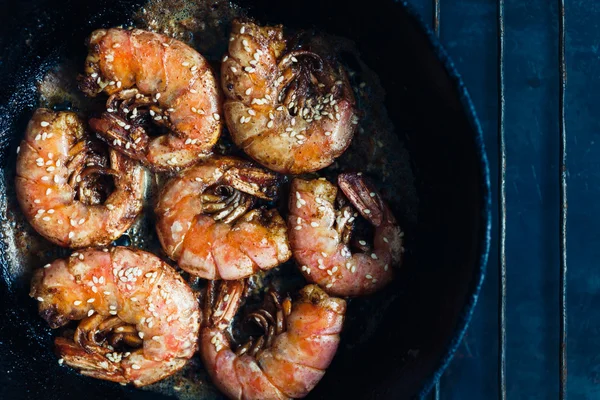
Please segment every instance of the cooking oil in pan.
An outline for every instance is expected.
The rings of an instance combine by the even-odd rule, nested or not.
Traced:
[[[358,131],[350,147],[335,163],[317,174],[333,179],[341,172],[351,170],[363,172],[373,179],[390,205],[404,230],[410,234],[416,224],[418,203],[408,153],[401,138],[392,125],[384,106],[385,93],[375,73],[362,62],[359,51],[352,41],[322,32],[317,39],[327,42],[347,67],[361,114]],[[188,43],[202,53],[211,63],[218,75],[218,63],[227,48],[231,22],[235,17],[248,16],[245,10],[227,1],[196,2],[183,0],[156,1],[151,0],[133,14],[131,25],[165,34]],[[70,251],[51,245],[37,234],[25,220],[19,209],[14,190],[15,165],[14,161],[15,147],[9,160],[4,182],[7,192],[2,208],[5,215],[0,221],[9,261],[2,275],[10,288],[25,297],[32,271],[58,257],[66,256]],[[83,60],[65,59],[50,69],[46,64],[38,84],[38,105],[62,110],[66,107],[83,113],[100,110],[103,106],[103,99],[88,99],[77,91],[75,78],[83,66]],[[398,294],[385,292],[385,296],[350,300],[345,329],[338,352],[348,351],[368,340],[389,305]],[[182,371],[163,381],[145,388],[185,399],[216,398],[222,396],[212,384],[198,357],[194,357]],[[143,214],[117,243],[150,251],[167,260],[155,233],[153,207],[166,175],[149,175]],[[261,273],[251,279],[252,293],[248,301],[258,303],[263,287],[270,285],[282,291],[293,292],[305,284],[292,261],[265,273]],[[231,143],[226,130],[216,148],[217,153],[242,155]],[[283,189],[278,205],[285,215],[286,194]],[[24,132],[13,132],[13,137],[21,138]],[[410,251],[410,235],[407,235],[407,245]],[[234,336],[239,337],[239,331],[233,331]]]

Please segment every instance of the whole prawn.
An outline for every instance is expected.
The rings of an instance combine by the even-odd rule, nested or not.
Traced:
[[[108,94],[107,108],[100,118],[90,119],[90,125],[108,144],[131,157],[141,161],[154,170],[173,170],[188,166],[209,154],[219,137],[222,129],[221,112],[221,97],[216,80],[207,61],[195,50],[181,42],[159,34],[138,29],[128,30],[113,28],[94,31],[89,38],[89,52],[85,65],[85,76],[80,77],[80,87],[88,96],[95,96],[101,92]],[[169,132],[152,138],[149,134],[151,122]]]
[[[257,167],[249,162],[234,157],[214,157],[187,170],[167,183],[163,189],[156,208],[158,237],[167,255],[178,262],[181,268],[197,276],[207,279],[238,279],[246,277],[260,270],[268,270],[288,260],[291,256],[287,238],[285,222],[276,209],[253,208],[255,197],[272,200],[277,193],[278,181],[276,174]]]
[[[263,336],[248,342],[234,351],[226,331],[238,309],[243,290],[243,282],[222,282],[219,292],[215,293],[216,282],[211,282],[204,311],[206,324],[201,331],[200,344],[202,360],[214,384],[231,399],[284,399],[305,397],[323,377],[337,350],[346,310],[346,302],[341,299],[330,297],[316,285],[309,285],[303,288],[294,302],[288,297],[281,301],[277,293],[271,292],[272,311],[261,309],[248,316],[266,332]]]
[[[262,27],[250,22],[235,20],[233,24],[228,53],[224,58],[221,66],[222,86],[226,97],[224,108],[227,125],[235,143],[251,157],[263,165],[277,172],[297,174],[319,170],[329,165],[346,150],[352,140],[358,121],[354,96],[344,69],[323,50],[318,54],[312,49],[288,49],[282,26]]]
[[[57,352],[63,362],[87,376],[122,383],[131,383],[136,386],[144,386],[167,377],[183,367],[196,350],[201,315],[196,297],[180,276],[169,266],[152,254],[122,247],[101,250],[87,249],[72,254],[69,258],[57,260],[36,271],[32,280],[30,296],[39,300],[39,312],[52,328],[59,328],[74,320],[81,320],[72,337],[57,337],[55,343]]]
[[[107,245],[122,234],[132,223],[141,210],[145,178],[143,169],[131,160],[115,151],[103,152],[99,143],[85,133],[84,122],[73,112],[56,112],[42,108],[36,110],[28,125],[17,156],[16,189],[17,199],[26,218],[41,235],[57,245],[74,248]],[[112,177],[114,184],[112,189],[107,177]]]
[[[293,179],[289,201],[288,227],[290,244],[293,255],[306,279],[321,286],[330,294],[340,296],[356,296],[370,294],[387,285],[393,278],[393,267],[401,263],[403,248],[403,234],[390,209],[377,192],[361,173],[346,173],[338,175],[338,185],[356,210],[374,227],[373,246],[361,239],[352,243],[360,251],[353,253],[350,248],[354,221],[358,215],[349,204],[336,210],[335,204],[338,191],[337,187],[323,178],[312,180]]]

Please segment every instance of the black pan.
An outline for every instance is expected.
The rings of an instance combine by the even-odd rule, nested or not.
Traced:
[[[418,200],[411,211],[399,206],[394,210],[406,224],[408,250],[402,272],[389,288],[369,299],[350,302],[349,319],[337,356],[324,377],[309,398],[363,398],[392,399],[409,398],[427,393],[448,364],[462,337],[472,313],[483,278],[489,242],[490,218],[489,172],[482,142],[482,135],[469,97],[447,55],[419,20],[399,2],[374,0],[359,6],[347,1],[310,0],[301,2],[269,1],[240,2],[250,15],[262,22],[275,22],[298,28],[317,28],[355,41],[365,63],[375,71],[385,92],[385,107],[403,146],[408,149],[411,172],[415,178],[411,185]],[[16,245],[27,248],[12,216],[15,211],[13,193],[15,150],[30,116],[37,105],[35,81],[65,56],[84,58],[84,39],[93,29],[127,23],[137,2],[128,1],[28,0],[0,2],[0,165],[2,176],[0,183],[0,261],[2,276],[0,281],[2,320],[0,327],[0,399],[47,399],[166,398],[156,392],[138,390],[80,376],[57,364],[52,348],[52,333],[37,315],[35,302],[28,298],[27,272],[38,265],[47,254],[26,258],[18,258],[12,250]],[[203,384],[200,391],[209,397],[218,397],[209,384]],[[401,191],[394,203],[404,204]]]

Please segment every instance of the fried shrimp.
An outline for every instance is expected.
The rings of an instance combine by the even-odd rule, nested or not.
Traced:
[[[234,350],[226,331],[237,311],[243,290],[243,282],[223,282],[218,293],[210,292],[217,285],[211,281],[204,313],[206,322],[200,336],[201,355],[205,366],[215,385],[231,399],[284,399],[305,397],[323,377],[337,350],[346,310],[346,302],[341,299],[330,297],[316,285],[309,285],[303,288],[294,302],[288,297],[281,301],[276,293],[270,292],[272,312],[265,308],[249,314],[249,319],[257,323],[265,332],[263,336],[250,341]]]
[[[340,296],[357,296],[373,293],[388,284],[393,279],[393,267],[400,264],[402,257],[403,234],[396,222],[392,212],[369,182],[359,173],[346,173],[338,176],[338,184],[352,205],[374,228],[373,245],[368,244],[365,240],[358,240],[351,243],[360,251],[353,253],[350,248],[354,220],[358,215],[349,204],[336,210],[335,204],[338,191],[336,186],[324,179],[310,180],[294,179],[290,194],[288,224],[290,245],[292,249],[293,255],[306,279],[321,286],[330,294]]]
[[[57,245],[74,248],[105,245],[118,238],[132,223],[141,210],[145,177],[143,169],[133,161],[113,150],[103,151],[101,144],[85,134],[83,121],[73,112],[54,112],[44,108],[36,110],[29,123],[17,157],[16,190],[17,198],[23,213],[38,233]]]
[[[253,23],[236,20],[233,24],[228,53],[223,60],[221,69],[222,85],[226,97],[224,108],[227,125],[235,143],[251,157],[263,165],[277,172],[297,174],[315,171],[326,167],[344,152],[351,142],[358,123],[355,106],[355,99],[344,69],[327,54],[318,54],[310,48],[291,49],[283,37],[282,26],[261,27]]]
[[[69,258],[57,260],[36,271],[32,280],[30,296],[39,300],[39,312],[52,328],[59,328],[71,321],[81,321],[72,336],[56,338],[55,343],[57,352],[65,364],[77,369],[82,375],[122,383],[131,383],[136,386],[144,386],[162,379],[181,369],[196,350],[201,317],[196,297],[180,276],[169,266],[152,254],[122,247],[101,250],[86,249],[72,254]]]
[[[246,277],[260,270],[268,270],[288,260],[291,256],[287,238],[285,222],[276,209],[253,208],[255,198],[271,200],[275,197],[279,183],[276,174],[257,167],[249,162],[231,157],[214,157],[183,172],[165,185],[156,208],[158,237],[167,255],[178,262],[180,267],[190,273],[205,279],[238,279]]]
[[[114,28],[95,30],[89,38],[89,52],[85,65],[85,76],[80,77],[80,88],[89,96],[95,96],[102,92],[109,95],[105,111],[100,118],[91,119],[90,125],[108,144],[133,158],[141,161],[154,170],[171,170],[185,167],[195,163],[200,158],[208,155],[220,136],[222,125],[220,108],[221,102],[218,85],[207,61],[195,50],[181,42],[159,34],[138,29],[128,30]],[[150,137],[151,122],[156,129],[168,132],[155,137]]]

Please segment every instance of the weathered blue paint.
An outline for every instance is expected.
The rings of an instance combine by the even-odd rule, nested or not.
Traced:
[[[507,393],[509,399],[557,399],[559,387],[559,205],[558,30],[557,2],[541,0],[505,1],[506,47],[505,51],[507,176],[507,264],[508,268],[507,349]],[[568,245],[569,258],[568,295],[569,334],[568,339],[568,398],[572,400],[600,398],[600,317],[596,312],[600,303],[600,245],[600,172],[600,120],[597,116],[600,88],[600,3],[592,0],[566,1],[566,48],[567,74],[566,109],[569,196]],[[496,214],[498,189],[497,102],[497,17],[495,0],[441,1],[441,40],[459,70],[475,104],[483,129],[491,167],[493,209]],[[498,395],[498,291],[497,232],[493,231],[487,278],[471,325],[453,361],[441,380],[441,399],[495,399]],[[431,0],[411,0],[426,21],[431,19]]]

